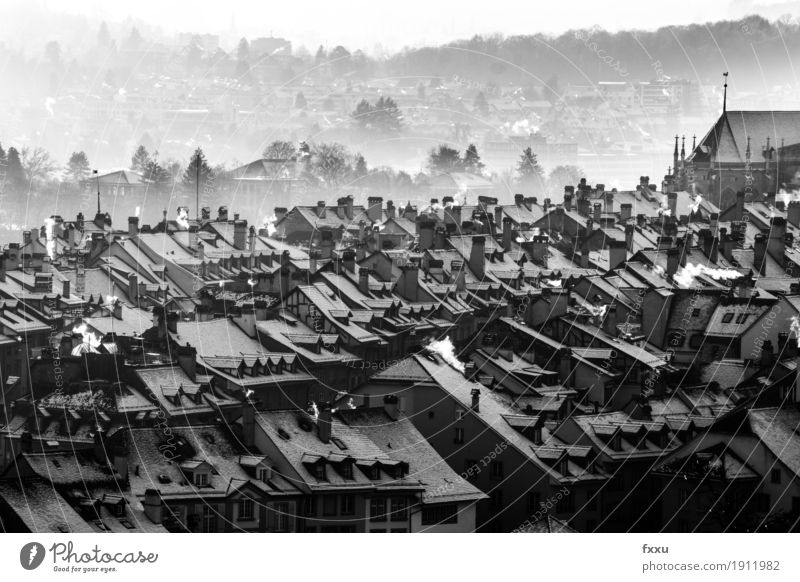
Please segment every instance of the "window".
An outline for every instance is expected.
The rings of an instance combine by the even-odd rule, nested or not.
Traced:
[[[200,472],[195,474],[195,485],[199,487],[203,487],[208,485],[208,474],[204,472]]]
[[[372,498],[370,501],[370,521],[386,521],[386,498]]]
[[[541,502],[541,494],[538,492],[528,492],[527,497],[527,509],[528,513],[534,513],[539,511]]]
[[[771,476],[771,483],[776,484],[780,484],[781,482],[781,473],[780,469],[773,469],[770,474]]]
[[[325,481],[326,479],[325,465],[321,463],[314,464],[314,474],[315,478],[319,481]]]
[[[457,444],[463,444],[464,442],[464,429],[462,428],[455,428],[454,443]]]
[[[422,510],[421,521],[422,525],[453,524],[458,522],[458,512],[456,503],[440,505],[425,506]]]
[[[692,317],[699,317],[701,312],[700,308],[694,308],[692,311]]]
[[[249,521],[254,519],[254,513],[255,505],[253,499],[243,499],[239,501],[238,508],[238,519],[241,521]]]
[[[475,479],[480,471],[478,465],[478,461],[474,459],[465,459],[464,464],[464,470],[462,474],[462,477],[468,480]]]
[[[489,503],[491,512],[497,512],[503,509],[503,497],[502,490],[496,489],[492,491],[491,490]]]
[[[371,467],[369,472],[370,478],[370,479],[375,480],[380,480],[381,478],[380,472],[380,468],[377,464],[372,467]]]
[[[745,322],[749,316],[749,314],[745,313],[743,314],[739,314],[736,319],[736,324],[741,324],[745,323]]]
[[[502,480],[504,475],[503,463],[498,461],[493,461],[490,465],[490,479],[495,480]]]
[[[304,500],[304,507],[303,512],[305,516],[316,516],[317,511],[316,506],[316,497],[306,497]]]
[[[265,483],[269,481],[269,470],[266,468],[261,468],[258,470],[258,474],[257,476],[259,481],[265,482]]]
[[[556,513],[560,514],[567,513],[574,513],[574,495],[567,490],[557,502]]]
[[[202,510],[201,531],[205,533],[211,533],[216,531],[216,514],[214,506],[203,506]]]
[[[343,495],[340,500],[341,502],[341,506],[340,511],[341,515],[354,515],[354,497],[351,495]]]
[[[391,499],[391,521],[407,521],[408,519],[407,502],[405,498],[400,497],[396,497]]]
[[[323,516],[331,516],[336,515],[337,505],[337,499],[335,495],[331,495],[323,497]]]
[[[340,465],[340,471],[343,478],[349,480],[353,480],[353,472],[352,463],[348,462],[345,462]]]
[[[735,313],[730,312],[725,314],[724,314],[722,319],[722,323],[729,323],[733,320],[734,314]]]
[[[275,531],[284,532],[289,531],[289,507],[288,503],[282,502],[274,504],[275,524]]]

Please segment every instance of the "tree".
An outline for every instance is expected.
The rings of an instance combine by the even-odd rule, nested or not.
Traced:
[[[144,172],[146,165],[150,160],[150,155],[144,145],[140,145],[135,152],[131,159],[131,170],[139,172]]]
[[[520,157],[517,167],[518,185],[522,188],[538,194],[544,191],[544,172],[531,148],[524,149]]]
[[[153,158],[148,159],[143,169],[144,180],[158,188],[163,188],[169,186],[175,179],[168,169],[160,165],[157,161],[157,155],[154,154]]]
[[[480,156],[475,145],[470,143],[464,153],[462,163],[464,171],[477,175],[481,175],[485,166],[481,161]]]
[[[6,160],[6,178],[8,183],[15,188],[20,188],[25,186],[25,173],[23,168],[18,150],[14,147],[10,147],[7,153]]]
[[[263,158],[267,159],[282,160],[289,160],[294,159],[297,155],[297,150],[294,145],[294,144],[288,141],[276,140],[269,144],[264,150],[262,154]]]
[[[237,57],[236,74],[237,78],[242,78],[248,75],[250,68],[250,47],[246,38],[241,38],[237,47]]]
[[[478,111],[480,115],[485,117],[489,115],[489,105],[487,100],[483,92],[479,92],[476,97],[474,103],[474,108]]]
[[[329,60],[333,69],[333,72],[338,75],[343,75],[351,70],[352,63],[351,62],[351,54],[347,49],[340,45],[332,50],[329,56]]]
[[[548,189],[551,195],[555,195],[562,191],[565,186],[577,184],[585,175],[582,169],[573,165],[560,165],[552,169],[548,178]]]
[[[360,153],[356,153],[353,171],[353,176],[356,178],[362,178],[366,176],[369,172],[364,156]]]
[[[345,146],[339,143],[332,142],[315,144],[310,148],[310,156],[309,171],[311,175],[319,180],[330,189],[338,187],[352,171],[351,158]]]
[[[66,174],[70,181],[76,184],[78,184],[89,177],[90,173],[90,165],[87,155],[82,151],[72,153],[67,164]]]
[[[294,106],[297,109],[306,109],[308,105],[305,97],[302,92],[298,92],[295,99]]]
[[[437,148],[432,149],[429,153],[427,163],[428,168],[433,172],[445,173],[459,171],[462,169],[462,160],[458,151],[444,144],[440,144]]]
[[[315,55],[315,64],[319,65],[323,63],[326,59],[326,53],[322,45],[320,45]]]
[[[351,116],[358,127],[363,130],[378,133],[384,135],[396,135],[402,128],[402,115],[399,110],[395,101],[389,97],[382,96],[376,102],[373,106],[363,98],[357,105]]]
[[[183,176],[183,184],[194,189],[197,185],[198,171],[201,184],[205,183],[208,179],[213,178],[213,172],[208,163],[205,154],[199,146],[191,156],[189,164],[185,170]]]
[[[20,153],[20,159],[25,181],[30,183],[47,180],[55,169],[56,165],[51,158],[49,153],[43,147],[36,147],[32,149],[27,147],[23,147]]]

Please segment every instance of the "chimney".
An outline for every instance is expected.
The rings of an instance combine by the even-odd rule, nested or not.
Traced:
[[[416,221],[417,215],[417,207],[411,205],[409,201],[404,209],[403,216],[408,220],[413,222]]]
[[[480,388],[473,388],[471,391],[471,408],[474,412],[479,413],[480,411]]]
[[[317,262],[319,258],[320,252],[316,249],[311,249],[309,252],[309,274],[312,275],[317,271],[318,266]]]
[[[767,237],[763,234],[757,234],[755,236],[753,245],[754,255],[753,261],[754,267],[760,275],[764,276],[766,273],[766,263]]]
[[[775,364],[775,357],[771,340],[765,340],[761,347],[760,360],[760,364],[762,368],[766,368],[771,367]]]
[[[603,323],[603,329],[605,332],[613,337],[617,337],[618,333],[617,324],[618,320],[617,315],[617,306],[614,302],[608,305]]]
[[[62,290],[61,297],[67,299],[71,298],[70,297],[70,290],[71,288],[69,279],[64,279],[62,282]]]
[[[399,416],[398,398],[395,394],[390,394],[383,397],[383,404],[385,412],[392,420],[397,420]]]
[[[416,263],[412,263],[405,266],[401,267],[401,273],[397,283],[397,291],[404,297],[411,301],[415,301],[418,299],[419,279],[419,268]]]
[[[218,222],[227,222],[228,220],[228,210],[227,206],[220,206],[218,209]]]
[[[134,272],[128,274],[128,296],[130,301],[134,303],[138,303],[139,298],[138,287],[138,274]]]
[[[349,220],[353,220],[353,195],[348,195],[338,200],[339,207],[343,207],[344,211],[344,217]]]
[[[23,232],[23,245],[28,245],[32,240],[32,232],[31,230],[27,230]]]
[[[383,217],[383,197],[368,197],[368,202],[367,213],[369,220],[373,223],[377,223],[382,221]]]
[[[360,267],[359,272],[359,280],[358,287],[362,294],[366,295],[370,295],[369,285],[370,269],[366,267]]]
[[[558,350],[559,364],[559,383],[566,388],[570,387],[572,383],[572,366],[571,349],[568,347],[563,347]]]
[[[386,206],[386,212],[387,218],[396,218],[396,211],[393,200],[388,200]]]
[[[161,494],[159,490],[150,488],[151,489],[146,489],[143,504],[145,514],[152,523],[161,525],[163,517],[163,508]]]
[[[680,256],[681,250],[674,247],[667,249],[667,270],[666,272],[668,277],[673,277],[677,272],[680,265]]]
[[[633,253],[633,249],[634,245],[633,243],[635,227],[631,224],[627,224],[625,227],[625,243],[627,251]]]
[[[548,262],[548,247],[549,239],[547,235],[537,235],[532,238],[531,252],[532,258],[535,263],[543,268],[547,268]]]
[[[789,201],[786,212],[788,222],[797,227],[800,227],[800,201]]]
[[[572,202],[574,195],[574,186],[564,186],[564,201],[563,206],[566,211],[572,211]]]
[[[417,222],[419,234],[419,247],[422,252],[433,248],[434,236],[434,229],[436,222],[426,219],[422,219]]]
[[[197,350],[187,342],[185,346],[177,346],[177,361],[182,370],[185,372],[192,382],[196,382],[196,368]]]
[[[607,192],[603,192],[604,202],[604,212],[609,214],[614,212],[614,194],[612,190]],[[596,186],[599,192],[602,185],[601,185]]]
[[[626,241],[621,241],[610,239],[608,243],[609,253],[609,270],[614,269],[625,263],[627,259],[627,246]]]
[[[138,234],[139,218],[134,216],[128,218],[128,236],[132,238]]]
[[[453,205],[445,208],[444,213],[444,219],[445,225],[455,225],[455,231],[458,232],[461,230],[462,220],[462,207],[457,205]]]
[[[781,267],[785,266],[785,250],[786,228],[786,220],[782,217],[773,217],[770,222],[770,227],[767,251],[770,255]]]
[[[445,249],[447,245],[447,232],[445,227],[440,225],[435,227],[434,232],[434,241],[433,248],[439,250]]]
[[[472,236],[472,244],[469,262],[469,267],[478,279],[483,279],[485,275],[485,240],[484,236]]]
[[[197,252],[196,256],[198,260],[202,261],[201,262],[205,260],[204,251],[204,244],[200,241],[198,240],[196,248]]]
[[[202,207],[201,210],[201,220],[206,221],[210,221],[211,209],[210,207]]]
[[[512,249],[512,244],[514,236],[513,227],[513,220],[507,216],[502,219],[503,231],[503,248],[505,252],[510,252]]]
[[[675,219],[678,219],[677,210],[677,192],[671,192],[667,194],[667,200],[668,208],[670,212],[670,216]]]
[[[681,247],[680,265],[685,266],[687,262],[687,259],[691,251],[690,251],[692,244],[693,235],[691,230],[687,230],[685,235],[681,240],[680,249]]]
[[[355,262],[356,254],[353,249],[346,249],[342,251],[341,260],[343,266],[348,272],[355,273]]]
[[[322,403],[319,408],[319,415],[317,421],[318,435],[320,440],[326,444],[330,442],[332,431],[332,414],[331,405],[328,403]]]
[[[515,205],[518,207],[522,206],[524,202],[524,195],[522,194],[515,194],[514,197]]]
[[[318,218],[326,218],[326,206],[324,201],[318,201],[316,211]]]
[[[724,258],[729,262],[734,260],[733,251],[736,245],[735,240],[728,234],[726,229],[720,229],[720,245],[722,252]]]
[[[250,397],[246,396],[243,401],[241,406],[242,422],[242,444],[247,448],[253,447],[255,439],[255,404]]]
[[[465,274],[463,266],[463,261],[459,260],[455,260],[451,262],[450,273],[451,277],[454,281],[456,290],[458,292],[463,292],[466,288],[465,278]]]
[[[234,235],[233,246],[238,250],[246,250],[247,246],[246,240],[247,234],[247,220],[234,220]]]
[[[632,208],[632,204],[628,203],[620,204],[620,221],[626,221],[631,218]]]
[[[321,259],[330,259],[332,255],[332,251],[334,246],[332,230],[328,227],[320,229],[321,242],[319,246],[320,256]]]
[[[580,252],[580,267],[584,269],[589,268],[589,254],[590,252],[588,244],[587,238],[583,236],[579,236],[577,241]]]
[[[5,282],[6,278],[6,259],[5,254],[0,251],[0,282]]]
[[[601,216],[601,208],[602,208],[600,203],[595,203],[593,207],[593,219],[595,223],[600,224]]]
[[[251,253],[255,252],[256,238],[256,231],[254,226],[250,226],[248,233],[248,249]]]

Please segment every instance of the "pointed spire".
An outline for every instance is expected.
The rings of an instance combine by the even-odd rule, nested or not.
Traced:
[[[694,151],[696,148],[696,135],[693,135],[692,147],[692,151]]]
[[[681,154],[681,159],[684,159],[685,157],[685,136],[682,137],[681,149],[680,156]]]
[[[749,160],[751,156],[751,140],[750,136],[747,136],[746,155],[746,159]]]
[[[675,137],[675,141],[674,156],[678,157],[678,147],[679,137],[676,133]]]
[[[723,74],[724,78],[724,86],[723,107],[723,114],[727,113],[726,112],[727,92],[728,83],[727,85],[728,71]]]

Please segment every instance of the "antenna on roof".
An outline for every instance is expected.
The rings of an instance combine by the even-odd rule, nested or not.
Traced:
[[[727,85],[728,72],[724,72],[726,73],[723,73],[724,79],[724,86],[723,107],[723,114],[727,113],[726,112],[727,91],[728,83]]]

